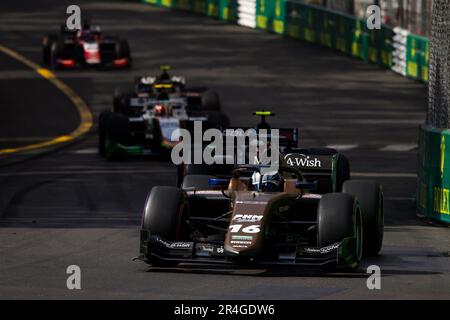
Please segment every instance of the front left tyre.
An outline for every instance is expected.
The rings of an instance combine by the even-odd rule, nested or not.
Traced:
[[[180,239],[182,232],[182,219],[184,211],[184,195],[182,191],[176,187],[164,186],[154,186],[147,199],[144,210],[144,215],[142,220],[141,243],[141,253],[143,253],[146,261],[154,266],[162,266],[164,267],[175,266],[179,263],[175,261],[169,261],[158,258],[146,251],[146,246],[142,246],[150,235],[159,236],[169,241],[175,241]]]

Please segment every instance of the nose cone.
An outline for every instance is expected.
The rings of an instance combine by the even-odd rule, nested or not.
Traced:
[[[263,237],[262,232],[265,221],[265,211],[270,197],[264,196],[264,194],[257,193],[254,197],[252,192],[244,191],[242,192],[236,192],[236,196],[232,218],[229,227],[225,240],[225,253],[230,256],[254,256],[259,254],[262,249]]]

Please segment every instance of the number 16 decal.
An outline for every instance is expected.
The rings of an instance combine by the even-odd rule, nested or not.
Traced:
[[[233,224],[235,225],[230,225],[229,228],[231,233],[238,233],[236,232],[242,231],[243,233],[259,233],[260,231],[260,226],[258,225],[251,225],[243,228],[242,227],[242,224]]]

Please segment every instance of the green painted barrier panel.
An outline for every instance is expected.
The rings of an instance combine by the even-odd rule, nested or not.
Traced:
[[[407,57],[407,76],[424,82],[428,81],[429,72],[428,67],[429,63],[429,40],[425,38],[410,34],[407,38],[407,45],[406,49]]]
[[[190,11],[227,21],[237,21],[237,0],[141,0],[142,2],[147,3],[158,6],[183,10]]]
[[[369,30],[366,25],[365,21],[349,15],[315,6],[308,5],[293,1],[286,1],[285,8],[285,34],[291,37],[323,45],[372,63],[387,67],[392,66],[392,46],[393,30],[384,26],[379,30]],[[259,28],[268,29],[268,14],[262,15],[262,10],[259,10]]]
[[[440,130],[431,128],[423,125],[420,130],[419,140],[418,169],[417,209],[421,215],[430,219],[450,223],[450,130]]]
[[[393,43],[394,31],[389,27],[383,25],[380,30],[369,30],[364,20],[336,11],[313,5],[308,5],[295,0],[256,0],[256,12],[255,23],[257,28],[268,31],[325,46],[374,64],[389,68],[393,66]],[[142,0],[143,2],[166,7],[192,11],[227,21],[237,21],[237,0]],[[429,40],[411,34],[407,40],[407,76],[424,82],[428,81]]]
[[[393,29],[385,26],[380,30],[380,61],[381,65],[386,67],[391,68],[393,64],[393,43],[394,33]]]
[[[170,7],[182,10],[193,11],[194,9],[194,0],[172,0],[172,6]]]
[[[257,28],[274,32],[278,34],[285,34],[285,14],[286,0],[256,0],[256,24]]]
[[[142,0],[142,2],[146,3],[160,6],[161,4],[161,0]]]
[[[237,0],[219,0],[219,17],[221,20],[230,21],[237,21]]]

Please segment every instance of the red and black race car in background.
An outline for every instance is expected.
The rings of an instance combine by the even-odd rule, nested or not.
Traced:
[[[115,36],[107,36],[103,35],[99,26],[91,26],[86,22],[80,30],[68,30],[65,25],[61,26],[60,34],[49,34],[43,38],[42,45],[43,63],[53,68],[72,68],[90,66],[120,68],[131,67],[131,56],[128,41]]]

